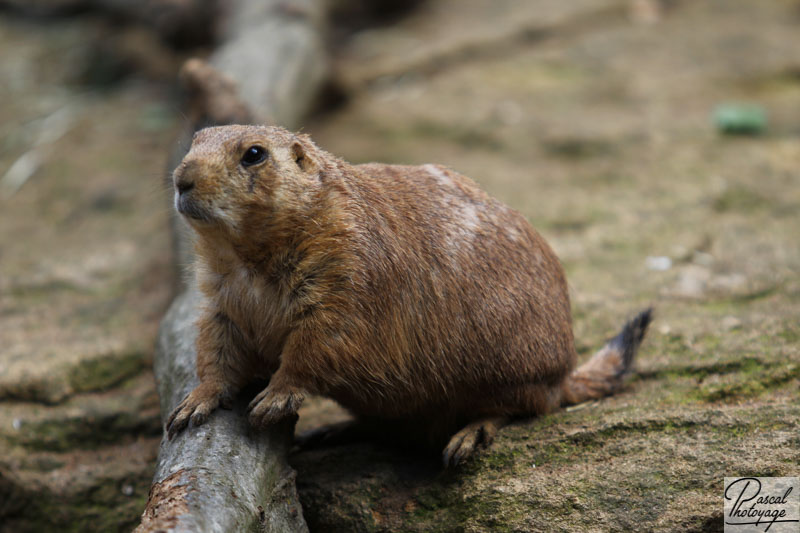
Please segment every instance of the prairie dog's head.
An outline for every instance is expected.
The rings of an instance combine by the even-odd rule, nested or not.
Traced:
[[[307,136],[293,134],[278,127],[236,125],[208,128],[198,131],[194,136],[191,148],[173,174],[176,210],[201,234],[208,231],[223,232],[236,236],[252,227],[263,226],[264,221],[280,210],[302,209],[319,184],[319,166],[316,160],[316,148]]]

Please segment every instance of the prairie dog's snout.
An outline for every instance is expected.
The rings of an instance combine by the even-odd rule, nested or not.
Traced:
[[[185,161],[173,172],[173,181],[175,192],[175,208],[182,215],[192,220],[199,221],[205,221],[209,218],[207,209],[195,191],[196,179],[200,173],[195,162]]]
[[[194,187],[194,181],[195,177],[193,176],[191,171],[193,166],[189,162],[183,161],[173,173],[173,183],[177,194],[182,194],[190,190]]]

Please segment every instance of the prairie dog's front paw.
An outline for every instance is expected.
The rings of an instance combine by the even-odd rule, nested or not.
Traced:
[[[248,407],[249,416],[249,420],[252,425],[256,427],[265,427],[291,416],[295,415],[300,406],[304,400],[304,395],[301,390],[292,388],[288,389],[275,390],[267,387],[252,400]]]
[[[201,383],[174,409],[166,423],[166,430],[170,439],[187,427],[190,421],[196,426],[203,424],[211,413],[222,403],[229,403],[227,397],[222,388]]]

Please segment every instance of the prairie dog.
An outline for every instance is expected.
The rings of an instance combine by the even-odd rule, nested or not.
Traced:
[[[568,293],[563,270],[551,248],[520,214],[480,190],[473,181],[442,166],[351,165],[320,149],[306,136],[267,126],[228,126],[203,129],[196,133],[190,150],[173,174],[176,207],[196,233],[196,280],[208,303],[198,323],[197,366],[200,383],[173,412],[166,425],[170,438],[191,423],[201,425],[212,411],[255,378],[269,379],[269,384],[248,407],[251,424],[263,426],[294,415],[308,393],[329,396],[360,418],[396,421],[429,441],[445,443],[444,464],[456,464],[491,441],[497,430],[512,417],[529,416],[617,392],[650,320],[650,309],[640,314],[589,361],[577,369]]]

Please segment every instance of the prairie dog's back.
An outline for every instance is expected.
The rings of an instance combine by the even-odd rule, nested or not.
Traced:
[[[348,185],[361,242],[356,251],[364,287],[357,293],[366,323],[375,333],[362,355],[372,358],[385,358],[387,367],[398,366],[406,375],[396,381],[397,393],[407,383],[404,401],[422,406],[429,404],[432,397],[446,398],[448,402],[471,401],[475,389],[527,382],[558,383],[573,366],[574,355],[567,289],[561,266],[549,247],[519,214],[481,191],[471,180],[436,164],[416,167],[368,164],[357,166],[342,177]]]

